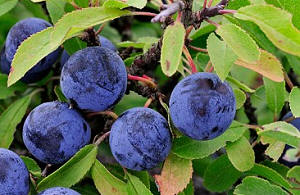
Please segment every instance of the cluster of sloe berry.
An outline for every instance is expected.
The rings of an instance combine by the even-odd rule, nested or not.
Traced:
[[[89,47],[81,50],[70,56],[64,51],[61,59],[62,69],[60,83],[63,93],[76,108],[70,108],[69,104],[56,101],[44,103],[32,110],[26,119],[23,129],[23,139],[27,148],[34,157],[44,163],[51,164],[60,164],[65,162],[69,159],[81,148],[90,142],[91,132],[89,125],[76,109],[95,112],[104,111],[111,108],[119,102],[125,93],[127,85],[127,74],[124,62],[120,58],[114,45],[104,37],[100,37],[100,42],[103,46]],[[170,115],[175,126],[185,135],[197,140],[209,140],[221,135],[230,125],[234,118],[236,107],[235,97],[231,87],[226,82],[222,82],[214,73],[195,73],[181,80],[173,90],[170,100]],[[115,159],[124,167],[134,170],[148,170],[155,167],[165,160],[171,150],[172,140],[167,120],[159,113],[149,108],[138,107],[127,110],[113,123],[109,139],[110,148]],[[4,164],[0,169],[0,194],[27,194],[29,190],[29,174],[24,162],[14,153],[5,149],[0,149],[0,165]],[[11,28],[8,34],[5,46],[1,53],[1,71],[8,74],[13,57],[19,45],[29,36],[50,26],[45,20],[30,18],[21,21]],[[59,55],[59,49],[50,54],[42,60],[23,77],[22,81],[29,83],[37,81],[47,74],[52,65],[57,59]],[[51,188],[39,194],[78,194],[77,192],[63,188]]]

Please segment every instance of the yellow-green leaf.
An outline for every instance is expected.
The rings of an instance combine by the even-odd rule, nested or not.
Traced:
[[[275,7],[271,5],[253,5],[249,6],[240,8],[234,16],[240,19],[245,20],[249,20],[257,24],[266,35],[273,43],[275,45],[282,50],[288,53],[300,56],[300,32],[292,23],[292,18],[291,14],[281,9]]]
[[[162,170],[161,175],[156,175],[155,178],[156,182],[159,187],[159,190],[162,195],[170,195],[177,194],[185,189],[188,184],[189,184],[190,180],[192,177],[193,170],[192,165],[192,161],[187,159],[183,159],[179,157],[174,154],[170,154],[166,160],[165,162]]]
[[[271,80],[272,80],[276,82],[282,82],[284,79],[282,68],[282,66],[279,60],[274,56],[270,53],[266,52],[268,51],[261,50],[261,52],[260,59],[257,61],[253,63],[249,63],[244,61],[240,59],[239,59],[234,63],[236,64],[243,67],[247,68],[256,72],[266,77]]]
[[[119,195],[125,195],[127,194],[126,183],[117,178],[113,175],[97,160],[96,160],[91,170],[92,177],[95,185],[98,191],[103,195],[112,195],[110,194]]]
[[[182,53],[182,51],[184,44],[185,33],[185,29],[182,23],[178,22],[176,22],[172,25],[168,26],[164,33],[163,38],[161,53],[161,65],[163,73],[169,77],[176,73],[177,70],[179,66]]]
[[[113,9],[101,7],[94,7],[90,8],[86,8],[74,11],[70,13],[65,15],[56,23],[54,27],[50,27],[40,32],[33,35],[27,39],[19,46],[17,51],[12,62],[12,69],[9,76],[8,81],[8,86],[12,85],[17,81],[24,76],[25,73],[29,70],[42,59],[50,53],[57,49],[64,41],[77,35],[82,31],[87,28],[100,24],[104,22],[112,20],[121,16],[130,14],[130,11],[124,11],[117,9]]]
[[[220,78],[220,79],[224,81],[229,73],[231,68],[235,61],[236,61],[237,57],[230,47],[227,46],[225,42],[218,39],[214,33],[211,33],[209,37],[208,36],[207,45],[208,53],[210,57],[210,59],[217,74]]]
[[[253,39],[243,30],[239,27],[233,24],[228,23],[228,24],[221,25],[217,30],[216,32],[221,36],[226,43],[241,60],[248,62],[254,62],[258,60],[260,55],[260,52],[258,47]]]
[[[291,92],[289,98],[290,108],[293,114],[293,116],[298,117],[300,117],[300,101],[299,103],[300,97],[300,89],[298,87],[294,87]]]

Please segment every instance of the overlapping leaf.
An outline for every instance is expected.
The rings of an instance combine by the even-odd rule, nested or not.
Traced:
[[[300,56],[300,33],[298,29],[292,24],[292,18],[291,14],[285,11],[275,7],[271,5],[253,5],[249,6],[240,8],[234,16],[240,19],[245,20],[249,20],[257,24],[266,35],[273,43],[275,45],[282,50],[288,53]]]
[[[163,73],[168,76],[171,76],[176,73],[177,70],[179,66],[181,58],[183,46],[184,46],[185,30],[183,24],[179,22],[175,22],[174,25],[172,25],[168,26],[164,33],[161,52],[161,65]]]
[[[85,29],[119,17],[131,13],[128,11],[123,11],[118,9],[114,9],[99,7],[94,7],[92,8],[86,8],[79,10],[74,11],[66,15],[58,21],[54,27],[50,27],[40,32],[33,35],[27,39],[19,46],[17,51],[12,62],[12,69],[9,76],[8,81],[8,86],[12,85],[17,81],[24,76],[25,73],[33,67],[33,66],[50,53],[57,49],[64,41],[75,36],[79,33]]]

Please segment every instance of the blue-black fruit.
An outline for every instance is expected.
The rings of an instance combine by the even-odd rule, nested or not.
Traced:
[[[97,46],[98,47],[89,47],[79,51],[72,55],[63,67],[60,82],[62,90],[65,96],[78,106],[81,110],[98,111],[103,111],[115,105],[123,96],[126,90],[127,84],[127,74],[124,62],[122,60],[117,54],[109,49]]]
[[[80,195],[79,193],[73,190],[68,188],[58,187],[53,187],[55,188],[50,188],[46,190],[45,190],[38,194],[39,195]]]
[[[8,74],[10,70],[12,61],[17,50],[20,44],[26,39],[32,35],[45,29],[51,26],[51,24],[44,20],[37,18],[29,18],[22,20],[15,24],[10,30],[8,34],[6,39],[5,46],[2,50],[1,59],[1,72]],[[55,62],[59,56],[59,50],[56,50],[44,58],[25,74],[25,76],[21,79],[23,82],[30,83],[35,82],[43,78],[49,71],[51,67]]]
[[[217,75],[210,73],[196,73],[185,78],[178,83],[172,92],[169,104],[171,117],[174,124],[183,134],[197,140],[210,140],[224,133],[224,132],[231,124],[234,118],[236,110],[236,103],[234,94],[232,88],[226,82],[222,82]]]
[[[286,155],[287,150],[294,148],[292,146],[286,145],[284,150],[281,156],[278,161],[283,164],[289,167],[294,167],[292,166],[300,165],[300,158],[296,159],[288,159]],[[295,127],[300,131],[300,118],[296,118],[289,122],[291,124]],[[293,117],[293,116],[292,112],[288,112],[282,119],[283,120],[285,120],[289,118]]]
[[[99,37],[101,47],[103,47],[111,50],[115,52],[117,52],[117,48],[115,46],[111,41],[104,37],[99,35],[98,37]],[[63,66],[69,58],[70,57],[66,50],[64,50],[62,54],[60,62],[61,64],[61,66]]]
[[[26,167],[26,166],[22,160],[18,155],[11,151],[3,148],[0,148],[0,194],[3,195],[27,195],[29,192],[29,173]]]
[[[33,110],[31,112],[26,119],[23,129],[23,140],[29,152],[42,162],[50,164],[59,164],[65,162],[77,152],[82,147],[89,143],[91,135],[90,127],[77,111],[68,108],[68,104],[56,101],[41,104]]]
[[[114,123],[111,130],[109,142],[112,153],[116,160],[124,167],[134,170],[149,170],[165,160],[171,148],[171,136],[168,128],[168,124],[165,118],[157,112],[148,108],[133,108],[123,113]]]

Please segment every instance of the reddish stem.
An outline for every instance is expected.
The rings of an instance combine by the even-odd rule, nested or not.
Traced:
[[[208,8],[211,7],[213,0],[210,0],[207,6]]]
[[[106,24],[105,22],[104,25],[103,23],[95,33],[96,36],[100,34],[104,28]]]
[[[140,81],[148,85],[153,88],[156,88],[156,84],[152,81],[145,78],[139,76],[135,76],[128,74],[128,79],[131,80]]]
[[[146,108],[148,108],[152,102],[154,100],[151,98],[149,98],[146,102],[144,106]]]
[[[157,14],[156,13],[146,12],[132,12],[133,15],[147,16],[155,17]]]
[[[238,11],[234,10],[220,10],[219,13],[222,14],[234,14]]]
[[[215,67],[211,66],[208,72],[213,72],[214,68]]]
[[[203,7],[204,10],[207,6],[207,0],[204,0]]]
[[[144,74],[142,77],[149,80],[153,81],[154,80],[150,77]]]
[[[204,20],[211,24],[217,27],[217,28],[221,25],[211,20],[207,19]]]
[[[193,26],[192,25],[190,26],[186,29],[186,33],[185,38],[187,39],[193,29]]]
[[[195,63],[194,63],[192,58],[186,46],[183,47],[183,52],[187,59],[192,70],[192,73],[196,73],[197,71]]]
[[[189,48],[193,49],[193,50],[201,52],[208,53],[208,50],[206,49],[200,48],[190,45],[189,44]]]
[[[78,6],[75,2],[71,1],[70,4],[76,9],[82,9],[82,8]]]
[[[182,12],[180,11],[178,11],[177,19],[176,20],[177,22],[181,22]]]

